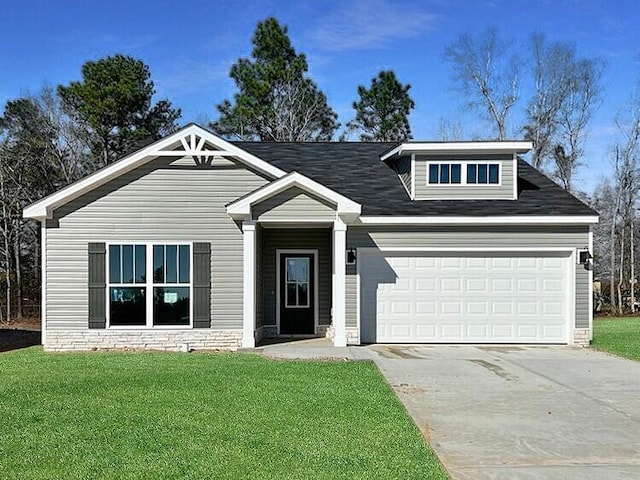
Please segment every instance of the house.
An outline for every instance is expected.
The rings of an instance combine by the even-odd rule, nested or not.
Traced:
[[[42,249],[42,342],[47,350],[133,348],[182,349],[254,347],[264,336],[330,336],[335,346],[366,343],[471,343],[588,344],[592,334],[592,273],[589,262],[596,213],[518,157],[532,148],[531,142],[281,143],[227,142],[194,123],[25,208],[24,216],[41,221]]]

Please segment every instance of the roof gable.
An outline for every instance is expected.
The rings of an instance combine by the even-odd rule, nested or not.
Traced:
[[[195,124],[191,124],[174,133],[137,151],[42,199],[25,208],[23,212],[24,217],[38,219],[52,218],[53,211],[57,208],[102,185],[159,157],[192,157],[197,165],[208,165],[214,157],[233,158],[259,171],[272,178],[279,178],[285,175],[284,171]]]
[[[237,220],[248,219],[251,215],[251,207],[291,188],[296,187],[336,206],[336,213],[340,215],[356,218],[361,213],[361,205],[343,195],[297,172],[292,172],[272,182],[249,194],[244,196],[229,204],[226,208],[227,213],[233,218]]]

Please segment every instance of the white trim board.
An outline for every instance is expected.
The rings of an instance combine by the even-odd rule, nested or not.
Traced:
[[[308,334],[314,336],[318,334],[319,320],[319,300],[318,296],[319,290],[319,260],[318,262],[319,253],[319,249],[276,249],[276,302],[276,323],[277,335],[281,336],[280,327],[280,284],[281,286],[280,278],[281,274],[280,267],[280,258],[282,254],[309,254],[314,256],[314,330],[313,334]]]
[[[540,216],[528,215],[506,216],[435,216],[361,216],[359,221],[363,224],[374,225],[483,225],[487,224],[496,225],[535,225],[558,224],[598,224],[598,216]]]
[[[454,154],[471,152],[478,153],[526,153],[533,148],[533,143],[529,141],[492,141],[488,142],[475,141],[471,142],[417,142],[403,143],[386,153],[380,157],[383,162],[395,156],[401,156],[407,153]]]
[[[114,179],[147,163],[160,156],[169,156],[173,154],[180,158],[191,154],[204,156],[215,155],[227,157],[231,156],[248,165],[274,178],[279,178],[285,176],[286,172],[228,142],[199,126],[193,123],[184,128],[107,166],[88,176],[34,203],[23,210],[23,217],[41,220],[51,218],[55,209],[85,194]],[[221,151],[199,150],[193,146],[196,136],[200,138],[198,144],[201,148],[207,141]],[[190,150],[165,150],[181,142],[184,147],[187,137],[191,142]]]

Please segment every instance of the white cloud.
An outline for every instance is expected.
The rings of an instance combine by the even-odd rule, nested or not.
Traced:
[[[344,3],[327,16],[319,19],[319,26],[311,32],[311,38],[321,49],[334,51],[381,48],[397,39],[417,37],[426,31],[431,29],[437,16],[428,12],[417,6],[386,0],[354,0]]]

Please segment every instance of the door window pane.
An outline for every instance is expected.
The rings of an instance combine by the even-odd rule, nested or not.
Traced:
[[[164,245],[153,245],[153,281],[156,283],[164,283]]]
[[[190,283],[190,249],[189,245],[179,245],[179,283]]]
[[[286,296],[285,303],[287,307],[294,307],[298,306],[297,299],[297,283],[286,283]]]
[[[308,293],[309,285],[309,257],[287,257],[285,261],[286,266],[285,289],[285,305],[288,307],[309,307],[309,297]]]
[[[110,324],[113,326],[137,326],[146,324],[146,303],[145,299],[146,288],[142,287],[110,287]]]
[[[109,281],[112,283],[121,283],[121,269],[120,246],[118,245],[109,245]]]
[[[309,307],[309,300],[308,283],[298,283],[297,288],[298,306],[303,307]]]
[[[286,282],[308,282],[308,266],[309,258],[287,258],[287,275]]]
[[[189,287],[154,287],[154,296],[153,321],[154,325],[189,325],[190,321],[190,306]]]

